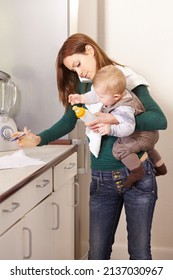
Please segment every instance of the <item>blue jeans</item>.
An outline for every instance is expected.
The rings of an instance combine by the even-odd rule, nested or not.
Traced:
[[[128,250],[131,260],[145,260],[152,259],[150,246],[151,236],[151,229],[153,214],[157,197],[157,186],[155,178],[153,164],[148,160],[146,160],[142,163],[145,170],[145,175],[143,179],[135,183],[132,188],[128,189],[121,188],[122,180],[125,180],[129,173],[126,167],[120,170],[114,171],[102,171],[92,170],[92,180],[90,188],[90,232],[89,245],[90,245],[88,258],[91,260],[103,260],[110,259],[114,237],[118,224],[123,205],[124,205],[126,216],[128,239]]]

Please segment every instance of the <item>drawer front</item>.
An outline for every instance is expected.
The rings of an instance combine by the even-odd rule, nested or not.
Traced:
[[[74,153],[66,159],[61,162],[61,163],[54,167],[54,190],[56,190],[66,183],[70,178],[74,177],[77,173],[77,152]]]
[[[0,204],[0,235],[4,232],[21,218],[36,205],[43,199],[47,196],[52,192],[52,169],[50,169],[29,183],[27,184],[21,189],[12,195],[7,199]]]

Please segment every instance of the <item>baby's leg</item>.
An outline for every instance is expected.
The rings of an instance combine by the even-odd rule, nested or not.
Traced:
[[[155,175],[158,176],[167,174],[167,169],[165,165],[163,160],[162,159],[160,155],[156,149],[151,149],[153,150],[149,150],[148,153],[149,156],[151,160],[152,161],[156,172]]]
[[[133,153],[122,159],[122,161],[126,167],[130,170],[130,172],[129,176],[128,176],[126,181],[123,182],[123,184],[125,188],[129,188],[137,181],[141,180],[143,177],[145,173],[142,165],[140,160],[137,155],[138,154]]]

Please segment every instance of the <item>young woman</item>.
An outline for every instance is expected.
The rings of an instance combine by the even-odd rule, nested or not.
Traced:
[[[145,171],[145,174],[142,180],[138,181],[129,189],[119,188],[120,182],[124,182],[129,174],[129,170],[125,167],[121,161],[116,160],[112,153],[112,147],[117,137],[107,135],[102,137],[101,149],[98,158],[91,155],[91,159],[92,179],[90,189],[90,220],[89,259],[101,260],[110,259],[114,237],[117,228],[123,205],[125,210],[126,215],[128,239],[128,251],[131,259],[138,260],[152,259],[150,246],[151,236],[151,230],[153,214],[157,197],[157,187],[154,170],[153,166],[146,154],[138,153]],[[64,116],[55,124],[50,128],[37,135],[30,132],[25,128],[26,135],[19,139],[18,142],[21,147],[44,145],[65,135],[74,129],[77,119],[73,110],[68,102],[68,96],[72,93],[78,92],[82,94],[90,89],[91,84],[86,85],[79,83],[79,78],[87,78],[92,80],[99,69],[107,65],[118,65],[126,78],[127,89],[132,91],[136,94],[143,104],[146,112],[136,116],[136,130],[145,131],[166,129],[167,123],[165,116],[159,107],[149,94],[147,86],[148,85],[144,78],[137,74],[127,67],[121,65],[109,58],[96,42],[86,35],[78,33],[71,36],[64,42],[58,54],[56,63],[57,77],[57,82],[59,93],[59,97],[66,109]],[[88,125],[92,129],[96,129],[102,123],[116,123],[114,116],[110,114],[100,113],[98,120]]]

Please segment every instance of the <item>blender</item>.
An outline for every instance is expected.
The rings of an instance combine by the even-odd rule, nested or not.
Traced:
[[[2,71],[0,71],[0,151],[6,151],[19,149],[16,143],[11,141],[11,140],[13,133],[17,131],[17,127],[13,119],[9,117],[9,113],[11,108],[15,105],[17,94],[17,90],[15,85],[12,81],[10,75]]]

